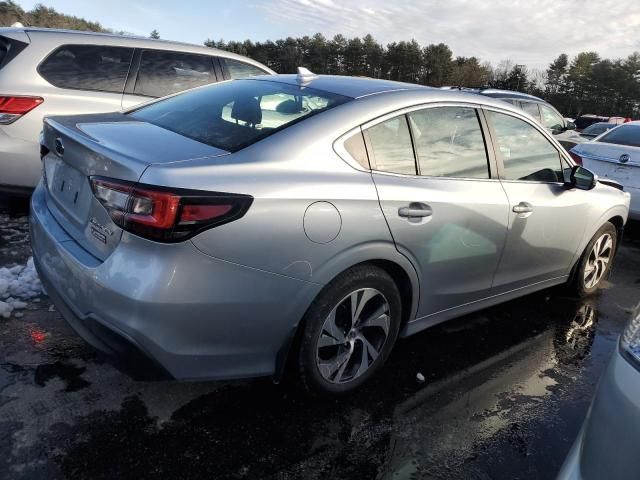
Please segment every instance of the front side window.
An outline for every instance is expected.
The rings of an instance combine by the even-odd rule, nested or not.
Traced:
[[[496,137],[494,141],[504,164],[504,178],[508,180],[536,181],[541,182],[563,182],[564,178],[561,166],[561,158],[559,153],[553,145],[535,128],[527,122],[512,116],[491,111],[487,111],[487,115],[494,128]]]
[[[213,67],[212,57],[202,55],[156,50],[144,50],[141,55],[140,66],[134,89],[134,94],[152,97],[160,97],[175,93],[192,88],[216,82],[216,78]]]
[[[538,107],[538,104],[537,104],[533,102],[522,102],[520,103],[522,110],[523,110],[530,115],[535,119],[540,122],[540,115]]]
[[[203,143],[225,150],[233,152],[241,149],[291,125],[351,100],[350,98],[310,88],[270,81],[248,80],[225,82],[187,92],[144,106],[129,113],[133,118],[145,121]]]
[[[640,147],[640,125],[623,125],[611,130],[609,133],[598,139],[598,142],[610,143],[627,146]]]
[[[232,59],[224,58],[220,58],[225,63],[231,79],[236,79],[245,78],[253,76],[264,75],[268,73],[250,64],[236,60]]]
[[[466,107],[436,107],[413,112],[408,115],[413,135],[418,162],[420,175],[442,177],[489,179],[488,160],[483,136],[479,120],[475,109]]]
[[[564,126],[564,122],[561,116],[554,111],[550,108],[544,105],[540,105],[541,114],[542,118],[542,123],[544,127],[555,131],[562,130]]]
[[[366,132],[369,141],[370,151],[369,149],[370,160],[373,169],[386,172],[416,175],[416,168],[411,137],[406,116],[402,115],[385,121],[369,128]]]
[[[70,89],[90,90],[123,93],[133,54],[133,48],[89,45],[67,45],[60,47],[47,57],[39,67],[38,71],[43,78],[56,87]]]

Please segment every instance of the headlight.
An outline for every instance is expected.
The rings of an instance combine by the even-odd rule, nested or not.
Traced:
[[[621,350],[624,356],[638,368],[640,369],[640,304],[635,310],[629,323],[622,334],[620,342]]]

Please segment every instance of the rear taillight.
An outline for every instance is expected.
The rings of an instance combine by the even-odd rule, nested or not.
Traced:
[[[0,124],[10,124],[39,105],[44,101],[42,97],[26,96],[0,96]]]
[[[101,177],[90,177],[91,186],[94,194],[108,212],[114,223],[126,230],[142,237],[161,242],[176,242],[185,240],[206,229],[221,225],[241,218],[251,205],[253,197],[245,195],[170,188],[139,184]]]
[[[583,161],[582,157],[575,153],[571,152],[568,153],[577,165],[583,165]]]

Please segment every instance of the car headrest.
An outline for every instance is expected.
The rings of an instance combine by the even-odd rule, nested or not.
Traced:
[[[262,119],[262,111],[260,107],[260,103],[255,97],[247,97],[235,100],[232,108],[231,117],[236,120],[243,121],[250,125],[256,125],[261,123]]]

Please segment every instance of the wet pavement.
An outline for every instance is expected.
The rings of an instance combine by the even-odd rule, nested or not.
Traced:
[[[640,236],[637,231],[625,238],[607,289],[595,298],[584,300],[567,297],[562,289],[552,289],[451,321],[400,342],[382,374],[351,398],[339,401],[311,399],[289,382],[277,386],[266,380],[219,383],[135,382],[114,368],[74,334],[44,296],[30,303],[21,318],[0,319],[0,479],[204,478],[333,479],[534,479],[554,478],[579,429],[595,388],[631,310],[640,299]],[[0,223],[0,267],[25,263],[29,255],[27,227],[19,208]]]

